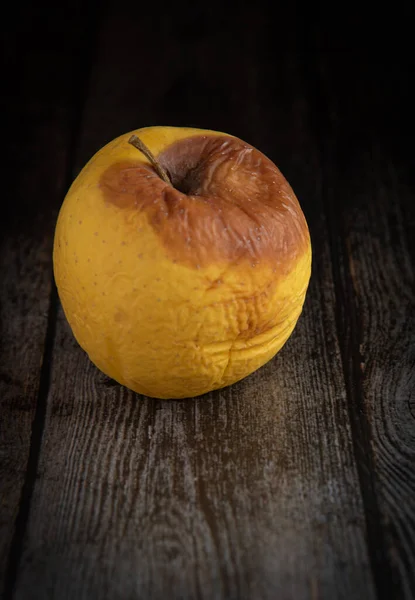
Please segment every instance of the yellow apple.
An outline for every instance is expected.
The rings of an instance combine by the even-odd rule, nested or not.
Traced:
[[[162,398],[191,397],[232,384],[261,367],[277,353],[293,331],[303,306],[311,270],[311,245],[306,221],[293,191],[277,167],[264,154],[236,137],[208,130],[168,127],[150,127],[122,135],[105,146],[89,161],[71,186],[60,211],[54,240],[54,272],[62,306],[76,339],[95,365],[110,377],[141,394]],[[155,162],[128,142],[134,133],[155,158]]]

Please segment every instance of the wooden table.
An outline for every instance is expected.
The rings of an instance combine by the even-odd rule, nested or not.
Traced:
[[[361,600],[415,598],[415,416],[414,225],[415,183],[413,102],[407,90],[413,73],[410,55],[379,54],[367,48],[365,33],[350,19],[331,30],[317,13],[299,14],[291,3],[280,9],[278,23],[268,2],[225,11],[216,0],[203,9],[188,1],[170,9],[150,2],[131,4],[109,0],[106,6],[75,0],[66,11],[48,0],[41,14],[36,3],[13,7],[5,36],[7,128],[1,140],[10,160],[2,181],[0,408],[0,582],[4,599],[178,599]],[[56,215],[70,183],[90,156],[111,138],[135,128],[154,124],[192,125],[230,132],[258,147],[279,166],[296,191],[309,223],[313,244],[313,274],[303,314],[291,339],[275,359],[241,383],[198,399],[170,403],[139,396],[103,377],[78,347],[64,319],[53,283],[51,252]]]

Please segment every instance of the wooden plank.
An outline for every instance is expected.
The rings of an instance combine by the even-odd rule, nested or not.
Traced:
[[[415,191],[413,139],[415,129],[407,87],[412,69],[411,61],[403,55],[398,63],[390,57],[340,51],[334,61],[331,55],[323,55],[321,62],[322,79],[331,117],[324,154],[334,271],[338,292],[338,319],[355,442],[368,526],[368,539],[379,598],[413,598],[415,594],[415,433],[414,420],[415,310],[414,275]],[[356,102],[355,94],[362,95],[361,103]]]
[[[68,152],[73,134],[74,120],[79,114],[74,87],[82,80],[83,70],[77,73],[78,64],[72,58],[79,46],[78,35],[84,27],[74,23],[74,17],[67,17],[63,28],[62,15],[50,11],[46,27],[38,7],[27,6],[23,3],[8,22],[5,49],[6,64],[3,78],[6,83],[2,101],[8,117],[4,133],[7,177],[3,178],[0,265],[1,288],[0,293],[1,342],[0,351],[0,482],[1,492],[0,515],[0,594],[8,598],[12,590],[28,513],[42,431],[49,359],[47,338],[53,336],[53,314],[48,324],[48,316],[51,312],[52,274],[51,256],[53,231],[57,213],[68,179]]]
[[[375,597],[365,540],[365,524],[355,463],[335,321],[334,292],[325,218],[320,211],[321,174],[315,148],[306,123],[307,110],[294,53],[273,51],[274,37],[267,8],[253,12],[240,6],[231,17],[215,12],[194,16],[195,6],[175,16],[147,6],[144,16],[113,3],[103,29],[85,117],[78,169],[101,144],[123,131],[158,122],[204,126],[234,132],[267,152],[283,169],[301,196],[312,230],[316,266],[304,314],[291,340],[276,359],[240,384],[193,401],[165,402],[140,397],[104,378],[76,345],[60,312],[58,322],[42,452],[15,598],[58,598],[281,598],[371,599]],[[283,27],[281,42],[291,43],[293,30]],[[294,14],[280,15],[285,23],[295,23]],[[142,60],[151,47],[151,61]],[[194,26],[204,26],[192,37]]]

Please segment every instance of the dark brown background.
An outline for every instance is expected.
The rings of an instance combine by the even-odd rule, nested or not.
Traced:
[[[1,191],[0,508],[0,591],[5,599],[175,598],[232,599],[410,599],[415,597],[414,206],[415,202],[414,99],[409,90],[414,76],[411,3],[389,5],[383,15],[378,7],[348,7],[269,3],[259,0],[252,4],[176,2],[172,5],[111,0],[105,3],[75,0],[70,3],[14,3],[3,23],[3,171]],[[54,224],[66,190],[87,159],[108,140],[131,129],[154,124],[187,125],[227,131],[261,149],[281,168],[299,197],[310,226],[314,255],[313,274],[304,310],[294,334],[280,354],[261,370],[234,386],[194,401],[168,402],[139,397],[101,375],[76,344],[63,317],[53,285],[51,255]]]

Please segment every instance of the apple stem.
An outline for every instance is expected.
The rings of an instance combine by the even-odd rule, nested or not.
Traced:
[[[129,138],[128,143],[130,144],[142,152],[148,159],[152,164],[157,173],[167,184],[172,185],[170,178],[165,170],[160,164],[146,145],[142,141],[139,137],[134,134]]]

